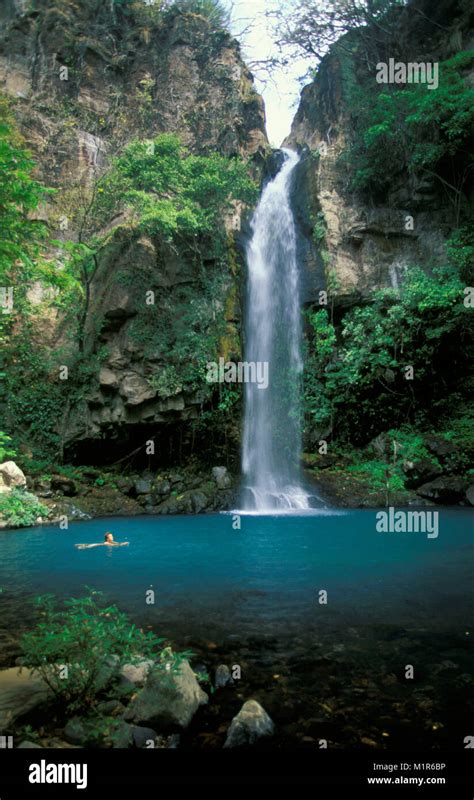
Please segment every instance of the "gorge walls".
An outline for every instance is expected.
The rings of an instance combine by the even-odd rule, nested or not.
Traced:
[[[37,0],[33,3],[9,2],[2,10],[4,30],[0,40],[0,89],[11,98],[16,119],[37,164],[38,178],[57,190],[40,211],[54,239],[64,243],[102,241],[90,283],[83,327],[87,372],[79,379],[80,391],[61,410],[60,428],[61,449],[66,458],[82,461],[113,461],[153,435],[164,462],[192,449],[189,421],[198,419],[215,394],[205,383],[199,388],[186,382],[187,348],[179,348],[184,337],[213,326],[219,339],[218,355],[240,354],[240,257],[234,243],[241,226],[242,203],[234,204],[220,220],[219,238],[224,242],[217,250],[205,235],[179,244],[162,235],[145,233],[137,221],[122,213],[99,222],[91,212],[104,175],[117,155],[133,140],[151,140],[159,134],[177,134],[189,154],[242,158],[258,180],[267,150],[263,101],[254,89],[252,76],[241,58],[237,41],[199,14],[162,13],[144,4]],[[39,310],[43,343],[73,355],[78,342],[71,342],[71,329],[60,312]],[[152,309],[144,305],[145,290],[154,292],[157,301]],[[61,247],[51,247],[51,259],[63,258]],[[37,287],[38,303],[44,298]]]

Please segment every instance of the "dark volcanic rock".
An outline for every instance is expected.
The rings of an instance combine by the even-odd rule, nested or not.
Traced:
[[[414,462],[410,461],[405,461],[403,464],[403,472],[406,477],[405,484],[408,488],[415,488],[427,482],[436,478],[443,473],[440,466],[428,458],[422,458]]]
[[[59,475],[52,476],[50,484],[53,491],[58,491],[67,496],[74,496],[77,494],[77,490],[75,482],[72,479]]]
[[[461,502],[464,498],[468,485],[468,481],[461,477],[451,476],[449,477],[440,477],[435,480],[425,484],[417,489],[417,493],[422,497],[433,501],[440,504],[451,504]]]

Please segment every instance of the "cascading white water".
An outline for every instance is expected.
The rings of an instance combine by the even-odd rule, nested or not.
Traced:
[[[284,149],[285,161],[277,176],[265,187],[251,223],[252,237],[247,248],[248,279],[246,303],[245,346],[247,362],[268,362],[268,388],[259,387],[257,383],[246,383],[242,466],[244,482],[243,509],[261,511],[309,508],[309,495],[300,485],[299,464],[301,446],[300,425],[300,389],[302,362],[300,349],[301,335],[299,283],[296,253],[296,240],[294,220],[290,205],[290,194],[292,173],[299,160],[298,154]]]

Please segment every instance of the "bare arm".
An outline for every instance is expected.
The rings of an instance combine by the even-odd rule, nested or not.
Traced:
[[[75,547],[79,549],[88,549],[100,546],[105,546],[105,543],[94,543],[90,544],[76,544]]]

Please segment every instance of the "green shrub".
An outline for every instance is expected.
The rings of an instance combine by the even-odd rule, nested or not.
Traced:
[[[179,12],[196,14],[207,19],[214,29],[227,29],[230,24],[230,14],[219,0],[174,0],[171,5],[170,10],[171,13]]]
[[[373,292],[368,304],[348,310],[337,328],[331,321],[327,309],[308,311],[309,330],[306,343],[305,374],[305,418],[307,430],[331,430],[333,438],[362,445],[382,431],[401,426],[406,422],[422,423],[428,414],[441,417],[450,391],[460,390],[462,381],[469,372],[468,355],[470,310],[463,306],[463,284],[454,266],[434,268],[430,275],[413,266],[406,271],[401,290],[384,289]],[[406,365],[414,368],[413,380],[405,380]]]
[[[84,710],[92,711],[99,700],[107,696],[117,683],[121,667],[128,663],[134,664],[145,659],[153,659],[155,667],[164,681],[179,668],[183,659],[191,656],[191,652],[174,653],[170,647],[163,648],[164,639],[156,637],[152,632],[145,633],[130,622],[129,618],[114,605],[104,607],[101,603],[102,593],[91,590],[85,597],[65,600],[64,609],[59,609],[52,595],[39,596],[35,601],[40,613],[40,619],[35,628],[22,637],[23,664],[39,674],[52,691],[57,701],[68,711]]]
[[[377,91],[375,82],[365,87],[356,89],[352,101],[354,133],[352,146],[342,157],[353,174],[353,188],[385,193],[395,178],[406,170],[438,178],[445,188],[451,188],[454,193],[462,189],[468,170],[462,160],[457,165],[456,157],[468,149],[474,122],[474,90],[466,76],[474,58],[473,52],[461,52],[439,65],[439,87],[432,92],[423,84],[413,84],[402,88],[385,86]],[[446,162],[450,168],[449,183],[441,175],[441,166]]]
[[[24,490],[16,488],[9,492],[4,494],[0,494],[0,517],[6,521],[9,527],[25,527],[34,525],[39,517],[46,518],[49,514],[49,510],[47,506],[39,501],[36,496]]]
[[[222,214],[231,207],[233,199],[251,203],[257,198],[257,187],[248,175],[245,163],[241,159],[224,157],[215,153],[208,155],[192,155],[185,149],[177,135],[167,133],[158,135],[153,141],[134,141],[125,147],[122,155],[116,159],[110,173],[104,178],[94,209],[94,218],[104,224],[115,214],[127,207],[134,212],[141,228],[149,234],[160,234],[170,242],[174,240],[182,244],[183,237],[192,237],[205,233],[215,233],[222,230]]]
[[[6,434],[0,430],[0,464],[9,459],[13,459],[17,456],[16,452],[10,445],[12,438]]]
[[[400,491],[404,489],[404,481],[397,468],[394,468],[383,461],[375,460],[370,461],[364,461],[358,464],[348,467],[347,471],[365,480],[370,487],[369,494],[377,494],[383,491],[388,492]]]

